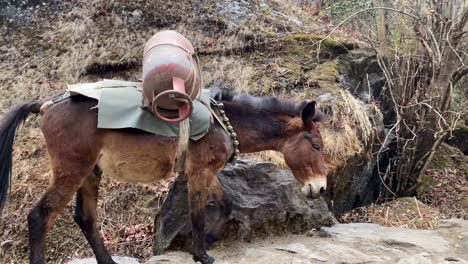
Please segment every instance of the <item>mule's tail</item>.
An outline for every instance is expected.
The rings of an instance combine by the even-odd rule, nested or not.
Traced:
[[[12,157],[13,145],[15,137],[15,133],[20,124],[24,122],[27,117],[30,113],[39,113],[43,102],[39,101],[30,101],[24,103],[18,104],[8,111],[0,121],[0,215],[5,204],[11,180],[12,168]]]

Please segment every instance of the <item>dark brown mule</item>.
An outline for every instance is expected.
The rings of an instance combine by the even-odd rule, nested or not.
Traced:
[[[42,121],[42,130],[50,157],[53,174],[50,187],[28,215],[30,263],[40,264],[45,262],[44,250],[46,234],[59,214],[76,193],[77,197],[76,202],[75,219],[91,246],[99,263],[114,263],[99,234],[96,221],[97,217],[96,209],[101,171],[120,180],[134,182],[150,182],[167,177],[173,172],[176,154],[177,139],[163,137],[132,130],[109,130],[97,128],[97,109],[89,110],[96,105],[96,101],[78,96],[53,105],[44,114]],[[224,103],[226,113],[239,136],[241,153],[255,152],[265,150],[275,150],[281,152],[296,178],[303,186],[302,190],[307,196],[316,197],[326,189],[326,172],[322,152],[322,140],[316,123],[323,115],[315,109],[315,102],[295,102],[268,97],[262,98],[243,94],[235,95],[226,91],[214,93],[215,98]],[[232,151],[231,139],[219,125],[213,125],[208,134],[200,140],[190,144],[187,165],[185,173],[188,178],[191,215],[194,260],[204,263],[213,263],[214,259],[206,254],[206,233],[210,224],[205,224],[207,201],[216,200],[227,215],[230,211],[229,202],[216,176],[228,160]],[[26,118],[29,113],[38,113],[43,102],[33,101],[17,105],[3,116],[0,127],[0,207],[4,205],[11,176],[12,148],[16,129]]]

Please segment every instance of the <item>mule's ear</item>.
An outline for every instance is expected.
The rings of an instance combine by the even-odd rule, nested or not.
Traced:
[[[316,110],[315,109],[316,103],[317,102],[313,101],[308,103],[302,108],[301,113],[301,118],[305,126],[306,127],[310,127],[312,124],[315,114]]]

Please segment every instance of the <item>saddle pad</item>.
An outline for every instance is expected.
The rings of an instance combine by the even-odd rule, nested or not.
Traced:
[[[149,111],[141,108],[142,102],[142,98],[141,83],[130,82],[109,80],[104,81],[92,84],[83,84],[83,90],[77,85],[69,86],[69,91],[71,95],[78,94],[93,98],[98,100],[98,128],[113,129],[134,128],[155,134],[167,137],[178,137],[179,133],[179,123],[170,123],[162,120],[155,116]],[[204,90],[200,99],[206,104],[204,104],[197,100],[193,101],[193,111],[190,117],[190,136],[192,140],[197,140],[203,137],[209,131],[211,120],[211,112],[205,105],[209,105],[209,90]]]

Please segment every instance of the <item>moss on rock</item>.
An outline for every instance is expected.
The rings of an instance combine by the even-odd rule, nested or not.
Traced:
[[[452,163],[449,156],[448,156],[446,152],[442,151],[436,151],[432,159],[431,163],[431,167],[436,168],[445,169],[451,166],[452,164]]]
[[[304,49],[311,49],[313,47],[318,47],[320,40],[320,48],[327,51],[332,52],[336,55],[345,53],[349,50],[355,48],[355,44],[337,41],[329,37],[323,40],[324,36],[312,34],[292,34],[283,38],[284,43],[292,45],[290,51],[296,51],[300,50],[302,55],[304,53]]]
[[[338,68],[336,61],[327,61],[327,62],[317,65],[317,67],[309,72],[309,76],[313,77],[319,81],[323,81],[331,83],[336,83],[338,76],[339,73]]]
[[[279,41],[282,45],[282,51],[287,54],[302,58],[306,57],[308,61],[309,60],[315,57],[319,54],[319,58],[333,59],[342,54],[346,53],[350,50],[356,48],[356,45],[351,43],[343,42],[335,40],[329,37],[323,40],[324,36],[312,34],[301,34],[291,34],[284,37]]]
[[[422,196],[423,198],[434,185],[436,183],[433,177],[429,175],[424,175],[421,179],[421,180],[416,190],[417,196],[421,198]]]
[[[288,61],[284,61],[280,66],[285,68],[286,70],[284,74],[290,81],[295,82],[300,79],[302,78],[302,68],[300,64],[294,62]]]

